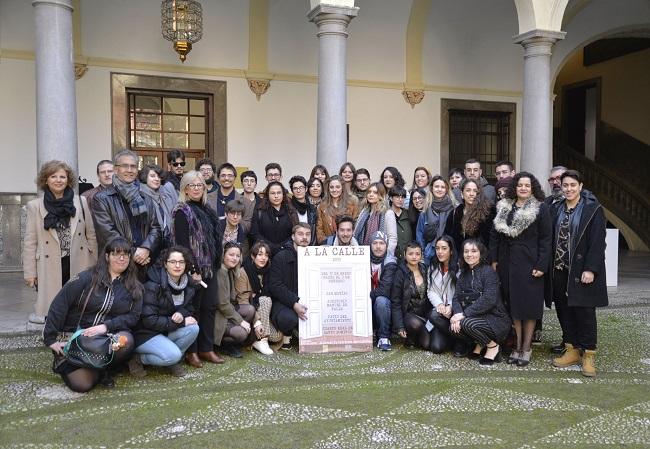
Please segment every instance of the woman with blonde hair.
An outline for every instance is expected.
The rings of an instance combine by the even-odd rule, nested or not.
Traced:
[[[431,181],[431,201],[423,213],[419,216],[416,229],[416,239],[424,249],[424,261],[428,266],[436,254],[434,242],[444,234],[447,219],[457,205],[457,201],[452,193],[449,182],[439,175],[435,175]]]
[[[339,176],[334,174],[330,179],[327,185],[324,199],[321,202],[318,207],[318,214],[316,230],[317,234],[317,242],[321,243],[328,237],[336,233],[336,216],[348,215],[356,219],[358,212],[358,200],[345,189],[343,179]]]
[[[23,246],[23,266],[25,284],[37,290],[37,299],[34,311],[29,317],[29,321],[36,324],[43,324],[52,300],[66,282],[72,277],[92,266],[97,262],[97,242],[91,213],[85,198],[74,193],[76,175],[67,163],[53,159],[43,164],[37,178],[37,187],[44,192],[44,197],[32,200],[27,204],[26,228]]]
[[[397,243],[397,228],[395,214],[388,208],[386,198],[386,192],[381,182],[375,182],[370,185],[366,192],[366,196],[361,206],[361,211],[357,220],[354,232],[354,237],[360,245],[371,245],[373,237],[378,230],[386,234],[388,238],[387,254],[393,257]]]
[[[218,284],[216,274],[221,265],[222,244],[217,231],[219,219],[213,209],[207,205],[207,187],[200,172],[195,170],[185,173],[180,182],[179,202],[172,213],[173,225],[171,229],[172,245],[180,245],[190,249],[196,265],[189,271],[197,282],[203,282],[207,287],[199,290],[196,295],[199,306],[196,312],[196,318],[199,325],[199,331],[197,339],[188,349],[185,356],[186,363],[194,367],[199,368],[203,366],[201,359],[213,363],[224,363],[223,359],[214,352],[214,324],[217,305],[217,296]]]

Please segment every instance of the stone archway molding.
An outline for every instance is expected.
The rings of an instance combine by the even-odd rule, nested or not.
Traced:
[[[603,207],[606,219],[619,229],[626,241],[630,250],[633,251],[643,251],[648,252],[650,249],[637,234],[626,223],[605,207]]]

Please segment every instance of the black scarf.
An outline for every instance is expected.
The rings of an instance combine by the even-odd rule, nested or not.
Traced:
[[[70,218],[76,215],[76,209],[73,202],[74,196],[74,191],[68,185],[65,189],[62,198],[56,199],[50,189],[46,186],[44,190],[44,205],[48,213],[44,219],[44,229],[47,230],[54,228],[55,229],[64,229],[70,227]]]
[[[205,239],[206,247],[210,252],[209,259],[213,261],[213,268],[220,266],[221,262],[221,256],[222,248],[220,239],[217,238],[217,228],[219,220],[215,211],[211,208],[194,201],[188,201],[187,204],[191,209],[196,219],[200,224],[203,234],[202,239]],[[197,268],[205,269],[209,267],[198,267]]]
[[[454,207],[451,199],[449,195],[445,195],[442,199],[439,200],[434,197],[431,205],[431,209],[438,214],[452,210]]]
[[[383,264],[384,261],[387,255],[387,250],[382,257],[376,256],[371,250],[370,255],[370,259],[372,264]]]
[[[308,208],[308,203],[306,202],[303,203],[298,201],[295,197],[292,197],[291,200],[294,207],[297,210],[298,214],[303,215],[305,214]]]
[[[243,267],[249,280],[254,295],[251,302],[256,308],[259,306],[259,296],[268,296],[267,285],[268,276],[270,269],[270,259],[264,268],[258,268],[255,264],[252,258],[248,257],[243,263]],[[260,274],[262,277],[262,283],[260,283]]]

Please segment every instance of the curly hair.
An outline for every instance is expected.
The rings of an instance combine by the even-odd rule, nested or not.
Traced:
[[[72,168],[65,162],[58,160],[52,160],[44,163],[39,172],[36,179],[37,188],[41,190],[45,190],[48,178],[59,170],[64,170],[68,179],[67,180],[67,187],[73,188],[76,184],[76,175]]]
[[[490,213],[491,206],[484,196],[481,186],[477,181],[465,178],[460,185],[461,193],[469,183],[473,183],[477,189],[477,195],[474,204],[470,205],[464,202],[465,212],[461,220],[462,229],[465,235],[475,235],[478,231],[480,224],[486,220]]]
[[[396,168],[392,166],[388,166],[381,172],[379,182],[383,183],[383,177],[385,172],[388,171],[391,173],[395,181],[395,185],[402,187],[406,186],[405,185],[405,181],[402,175],[397,168]]]
[[[320,164],[317,164],[312,168],[310,176],[310,179],[315,177],[315,175],[319,171],[325,175],[326,180],[329,180],[330,175],[327,169],[324,165]]]
[[[192,254],[190,250],[183,246],[179,245],[175,245],[164,249],[160,254],[158,261],[160,265],[164,267],[171,253],[176,252],[182,254],[183,258],[185,262],[185,266],[184,275],[191,271],[195,268],[195,262]]]
[[[282,201],[280,207],[284,206],[286,207],[290,217],[293,224],[297,224],[297,212],[289,198],[288,194],[284,187],[280,181],[271,181],[263,191],[263,198],[261,198],[259,203],[257,207],[261,210],[265,211],[269,210],[273,207],[269,200],[269,192],[271,187],[278,186],[281,188],[283,194]]]
[[[464,248],[468,245],[474,245],[479,251],[480,255],[480,259],[478,265],[479,266],[487,264],[488,251],[486,246],[478,239],[469,238],[463,241],[461,248],[459,251],[460,255],[459,260],[459,266],[462,272],[470,269],[464,257]]]
[[[531,183],[532,195],[534,197],[539,201],[544,201],[545,197],[544,192],[539,182],[536,177],[532,174],[528,172],[519,172],[514,176],[510,185],[506,191],[505,198],[516,200],[517,198],[516,187],[521,178],[529,178]]]

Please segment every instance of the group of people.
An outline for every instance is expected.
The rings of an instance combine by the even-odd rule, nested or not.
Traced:
[[[88,391],[97,384],[114,385],[111,373],[126,363],[132,376],[146,376],[148,366],[166,367],[173,376],[185,375],[184,362],[198,369],[205,363],[224,363],[223,355],[242,357],[241,348],[250,345],[262,354],[273,354],[272,346],[290,348],[300,320],[306,320],[309,312],[298,296],[297,247],[313,245],[368,245],[371,249],[369,273],[375,334],[379,350],[391,350],[391,338],[437,353],[451,350],[455,356],[477,359],[482,366],[500,362],[502,347],[510,350],[507,363],[525,366],[530,362],[533,336],[540,331],[543,307],[554,302],[563,335],[552,363],[559,368],[581,363],[583,375],[595,376],[596,307],[607,305],[604,258],[606,220],[596,197],[584,188],[581,173],[554,166],[548,180],[553,192],[545,198],[539,181],[529,172],[516,173],[510,161],[496,163],[496,186],[491,186],[482,175],[480,161],[468,159],[463,170],[453,168],[447,176],[432,175],[426,167],[416,167],[410,189],[397,168],[387,166],[373,183],[369,171],[346,162],[334,176],[322,165],[315,166],[308,177],[292,176],[285,188],[280,164],[270,162],[265,168],[266,187],[258,193],[256,172],[248,171],[239,174],[243,192],[235,190],[236,168],[227,161],[218,167],[209,159],[200,160],[187,172],[185,156],[179,149],[167,153],[167,171],[156,165],[139,166],[138,154],[124,150],[97,164],[98,186],[79,195],[74,194],[76,175],[62,160],[43,164],[36,181],[44,196],[28,203],[23,257],[25,282],[39,292],[31,322],[44,324],[44,343],[54,351],[54,369],[74,391]],[[109,334],[120,337],[123,343],[106,369],[72,365],[64,356],[65,343],[79,327],[85,336]]]

